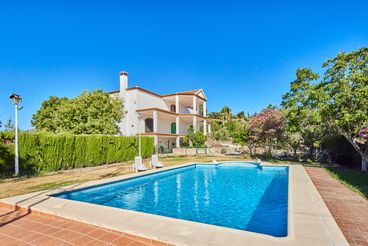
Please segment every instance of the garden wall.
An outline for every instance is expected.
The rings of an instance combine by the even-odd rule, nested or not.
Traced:
[[[213,156],[213,150],[206,148],[173,148],[172,150],[172,154],[175,156]]]
[[[20,171],[31,171],[35,172],[46,171],[53,171],[113,163],[121,162],[129,160],[133,160],[138,153],[138,144],[137,137],[114,136],[106,135],[79,135],[38,133],[22,132],[19,137]],[[14,144],[9,144],[0,143],[0,172],[12,172],[14,169]],[[149,157],[154,151],[154,143],[152,137],[142,137],[142,158]]]

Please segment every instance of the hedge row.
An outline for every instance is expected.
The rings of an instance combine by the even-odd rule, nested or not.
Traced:
[[[22,132],[19,137],[19,148],[21,169],[25,170],[38,172],[43,171],[53,171],[106,164],[132,160],[138,153],[138,141],[137,137],[114,136],[100,135],[82,135],[60,134],[55,135],[46,133],[36,133]],[[13,170],[14,162],[14,148],[13,144],[2,145],[0,147],[0,172],[8,172]],[[152,137],[142,137],[142,157],[149,157],[154,151],[154,143]]]

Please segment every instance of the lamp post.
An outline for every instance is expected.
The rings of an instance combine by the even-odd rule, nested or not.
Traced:
[[[19,161],[18,144],[18,111],[22,109],[22,107],[19,107],[20,102],[21,104],[22,99],[20,96],[14,93],[10,95],[10,99],[15,106],[15,174],[16,176],[19,175]]]

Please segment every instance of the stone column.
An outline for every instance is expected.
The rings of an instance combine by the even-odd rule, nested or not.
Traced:
[[[180,138],[178,135],[176,138],[176,148],[180,148]]]
[[[203,134],[206,135],[207,135],[207,120],[204,120],[203,129]]]
[[[193,109],[193,113],[196,114],[197,114],[197,102],[196,98],[197,100],[196,96],[193,96],[193,106],[192,104]]]
[[[158,132],[158,115],[156,110],[154,110],[153,113],[153,131],[154,133]],[[154,137],[154,145],[156,149],[156,154],[158,150],[157,148],[158,142],[158,137],[156,134]]]
[[[193,129],[195,133],[197,130],[197,117],[195,116],[193,116]]]
[[[154,110],[153,113],[153,132],[156,132],[154,133],[158,132],[158,115],[156,110]]]
[[[175,96],[176,108],[176,113],[177,113],[181,112],[179,111],[180,107],[179,95],[177,95]]]
[[[180,133],[180,125],[179,116],[176,116],[176,134],[179,135]]]

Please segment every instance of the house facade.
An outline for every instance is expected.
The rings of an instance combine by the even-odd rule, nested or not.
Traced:
[[[155,93],[137,86],[133,87],[128,87],[128,73],[124,71],[120,73],[120,90],[110,92],[110,96],[119,97],[124,101],[124,117],[119,126],[122,134],[128,136],[136,135],[140,133],[143,135],[153,136],[155,145],[159,153],[171,152],[172,148],[181,147],[182,139],[187,133],[189,127],[192,126],[195,132],[201,130],[206,135],[210,130],[207,120],[207,99],[202,89],[192,90],[163,95]]]

